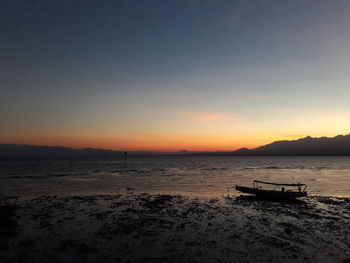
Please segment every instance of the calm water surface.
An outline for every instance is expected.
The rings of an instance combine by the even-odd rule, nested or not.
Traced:
[[[24,198],[30,198],[42,195],[110,194],[132,192],[165,193],[212,197],[220,197],[224,195],[240,195],[233,188],[235,184],[240,184],[250,186],[253,180],[261,180],[277,182],[302,182],[308,185],[307,189],[310,195],[342,196],[350,197],[350,157],[253,157],[211,156],[134,156],[130,155],[126,165],[122,159],[110,160],[58,161],[0,161],[0,192],[6,195],[18,195]]]

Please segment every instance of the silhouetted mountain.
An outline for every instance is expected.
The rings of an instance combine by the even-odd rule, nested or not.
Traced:
[[[75,149],[67,147],[57,146],[44,146],[30,145],[8,144],[0,144],[0,160],[25,159],[43,159],[86,158],[119,158],[124,156],[124,151],[120,151],[100,149],[93,148]],[[127,154],[138,155],[169,155],[180,154],[177,152],[166,152],[144,151],[132,151]],[[185,154],[196,153],[188,151],[189,152],[181,152],[181,154]]]
[[[344,136],[340,135],[335,137],[330,138],[326,137],[317,138],[313,138],[309,136],[297,140],[287,141],[288,140],[281,141],[277,141],[254,149],[248,150],[244,148],[238,150],[232,153],[238,155],[350,155],[350,134]]]
[[[242,148],[236,151],[230,152],[203,152],[183,150],[171,153],[167,152],[139,151],[133,151],[129,154],[138,155],[237,155],[241,156],[260,155],[350,155],[350,134],[344,136],[340,135],[332,138],[325,137],[317,138],[307,137],[296,140],[288,141],[278,141],[253,149]],[[119,158],[124,155],[124,151],[117,151],[91,148],[77,149],[59,146],[42,146],[28,145],[6,144],[0,144],[0,159],[38,159],[75,158]]]
[[[67,147],[57,146],[44,146],[28,145],[6,144],[0,144],[0,158],[62,158],[70,158],[75,157],[79,158],[84,157],[110,157],[119,155],[123,154],[120,152],[109,150],[97,149],[89,148],[79,149],[75,149]]]
[[[241,148],[233,153],[238,154],[242,154],[243,155],[251,153],[249,152],[251,151],[247,148]]]

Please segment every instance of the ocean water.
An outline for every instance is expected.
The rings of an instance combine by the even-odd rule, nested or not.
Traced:
[[[251,186],[254,180],[290,183],[302,182],[308,185],[307,192],[311,195],[350,197],[350,157],[248,157],[226,156],[136,156],[130,155],[126,164],[122,158],[101,160],[19,161],[0,161],[0,192],[4,195],[17,195],[23,198],[31,198],[43,195],[74,195],[97,194],[114,194],[132,192],[137,193],[148,192],[146,193],[179,194],[197,197],[220,197],[228,195],[234,196],[241,195],[233,189],[236,184]]]

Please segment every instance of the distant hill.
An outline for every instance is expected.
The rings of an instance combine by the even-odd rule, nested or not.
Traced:
[[[28,145],[6,144],[0,144],[0,158],[36,158],[67,158],[98,157],[110,157],[120,155],[124,152],[113,151],[111,150],[97,149],[89,148],[79,149],[75,149],[67,147],[57,146],[46,146]]]
[[[67,159],[86,158],[120,158],[124,156],[124,151],[108,150],[104,149],[90,148],[76,149],[68,147],[58,146],[41,146],[35,145],[13,144],[0,144],[0,160],[25,159],[62,159],[69,158]],[[194,152],[183,151],[171,153],[166,152],[144,151],[132,151],[127,154],[138,155],[154,155],[177,154],[194,153]]]
[[[331,138],[325,137],[317,138],[313,138],[309,136],[296,140],[289,141],[287,140],[281,141],[277,141],[251,150],[243,148],[231,153],[237,155],[350,155],[350,134],[345,136],[341,135]]]
[[[284,156],[287,155],[350,155],[350,134],[344,136],[340,135],[332,138],[325,137],[317,138],[307,137],[296,140],[288,141],[289,140],[278,141],[253,149],[242,148],[236,151],[228,152],[197,152],[185,150],[171,153],[147,151],[136,151],[130,152],[130,154],[137,155],[211,155],[233,155],[237,156],[280,155]],[[57,146],[43,146],[29,145],[7,144],[0,144],[0,159],[45,159],[68,158],[120,158],[124,153],[124,151],[116,151],[110,150],[89,148],[79,149],[75,149],[67,147]]]

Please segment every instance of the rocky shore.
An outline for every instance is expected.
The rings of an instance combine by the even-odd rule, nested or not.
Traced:
[[[350,262],[350,198],[311,197],[295,202],[276,202],[245,197],[212,199],[195,198],[173,195],[129,194],[120,195],[103,195],[60,197],[54,196],[44,196],[34,199],[20,202],[18,207],[9,210],[1,206],[0,247],[1,262],[44,262],[262,262]]]

